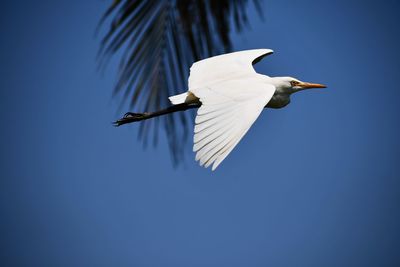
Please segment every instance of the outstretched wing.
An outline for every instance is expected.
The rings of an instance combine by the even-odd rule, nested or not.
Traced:
[[[199,88],[211,85],[222,81],[239,77],[248,74],[252,74],[256,73],[252,65],[260,61],[264,57],[273,53],[272,49],[255,49],[253,50],[248,50],[225,54],[205,59],[194,63],[190,69],[189,84],[189,90],[196,88]]]
[[[194,138],[194,146],[192,150],[196,152],[196,160],[200,161],[200,166],[208,167],[213,164],[212,170],[215,170],[218,166],[234,148],[246,133],[257,118],[265,106],[270,101],[275,91],[275,87],[258,81],[253,78],[248,79],[232,80],[215,85],[197,89],[192,91],[200,100],[202,104],[197,113],[195,121]]]

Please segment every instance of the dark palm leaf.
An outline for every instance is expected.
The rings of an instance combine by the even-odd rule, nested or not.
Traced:
[[[248,0],[114,0],[100,21],[101,26],[108,18],[112,17],[109,30],[102,39],[99,54],[100,66],[105,67],[111,56],[122,50],[117,83],[114,89],[114,95],[119,94],[123,95],[122,107],[125,100],[130,100],[129,105],[139,111],[154,111],[169,105],[168,96],[187,91],[186,83],[190,66],[195,61],[221,53],[229,52],[231,48],[230,34],[232,25],[239,31],[247,24],[246,9]],[[188,127],[188,114],[181,113],[166,116],[141,123],[138,137],[146,144],[152,127],[154,140],[156,144],[160,119],[166,132],[174,163],[178,163],[183,155],[183,148],[182,141],[187,139]],[[258,1],[254,0],[255,4],[259,5]]]

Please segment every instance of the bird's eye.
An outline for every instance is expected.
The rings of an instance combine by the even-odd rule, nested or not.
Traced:
[[[299,84],[299,82],[294,80],[292,81],[291,82],[291,86],[295,86]]]

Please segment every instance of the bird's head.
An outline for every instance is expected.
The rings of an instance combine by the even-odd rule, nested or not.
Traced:
[[[275,77],[274,79],[276,88],[282,90],[287,91],[290,93],[298,92],[299,91],[314,88],[326,88],[326,86],[322,84],[306,82],[304,82],[292,77]]]

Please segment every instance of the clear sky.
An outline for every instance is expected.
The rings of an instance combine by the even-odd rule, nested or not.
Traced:
[[[293,76],[303,80],[328,84],[328,89],[302,92],[295,95],[287,109],[265,110],[246,136],[215,172],[200,168],[194,160],[191,142],[184,144],[187,151],[186,162],[174,170],[165,140],[161,139],[158,147],[144,150],[136,138],[138,126],[115,128],[109,123],[117,118],[118,101],[110,99],[115,77],[116,61],[103,76],[96,72],[96,54],[100,39],[94,36],[95,27],[110,1],[84,1],[8,1],[2,5],[0,55],[0,157],[0,264],[6,266],[198,266],[400,266],[399,204],[400,200],[399,142],[400,52],[398,1],[264,1],[265,21],[261,21],[252,7],[249,12],[252,26],[241,35],[233,35],[234,49],[271,48],[276,52],[257,65],[257,71],[273,76]]]

